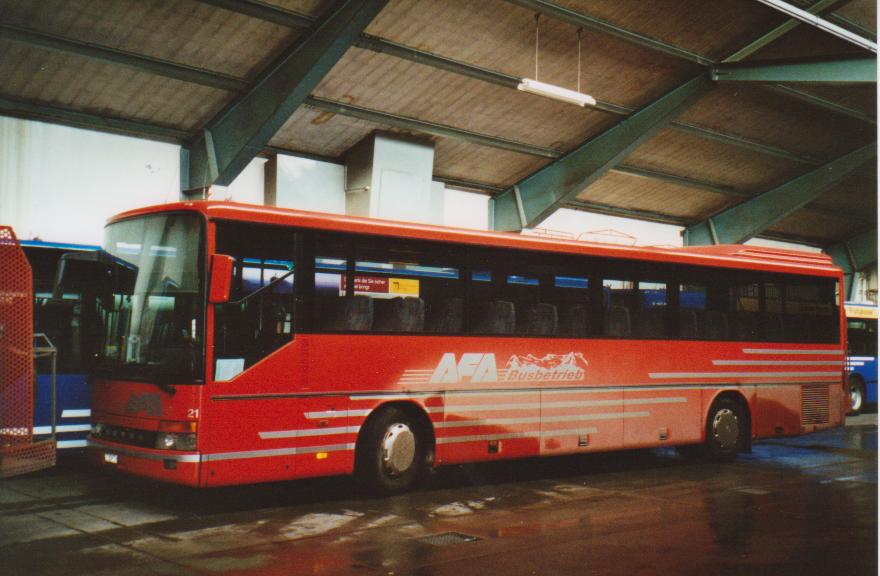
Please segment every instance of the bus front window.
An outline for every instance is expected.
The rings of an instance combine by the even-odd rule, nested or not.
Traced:
[[[181,383],[200,379],[203,360],[202,266],[200,261],[202,228],[197,215],[170,214],[135,218],[111,224],[106,229],[104,249],[134,269],[134,277],[113,283],[112,293],[101,299],[103,323],[103,342],[99,352],[99,366],[107,370],[116,378],[129,378]]]

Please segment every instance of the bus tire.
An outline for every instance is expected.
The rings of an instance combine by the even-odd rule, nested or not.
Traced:
[[[706,429],[706,452],[710,459],[717,461],[726,462],[734,460],[738,451],[746,442],[748,432],[747,427],[747,418],[741,405],[733,399],[728,397],[721,397],[714,402],[708,414]]]
[[[865,402],[865,387],[861,378],[853,375],[849,379],[850,405],[849,414],[856,415],[860,414],[864,408]]]
[[[368,494],[384,496],[402,493],[412,488],[418,481],[424,466],[426,444],[423,432],[418,421],[403,410],[394,406],[384,408],[371,419],[359,438],[356,450],[355,475],[360,488]]]

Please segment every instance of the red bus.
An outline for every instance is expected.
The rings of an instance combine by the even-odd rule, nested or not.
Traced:
[[[827,256],[740,245],[673,249],[626,247],[393,222],[220,202],[193,202],[138,209],[110,219],[105,237],[108,289],[100,298],[104,332],[96,362],[89,452],[97,464],[129,473],[192,486],[215,486],[351,473],[374,491],[390,493],[409,489],[427,468],[445,464],[662,446],[701,446],[711,455],[725,460],[750,447],[753,438],[800,434],[843,424],[847,407],[840,271]]]

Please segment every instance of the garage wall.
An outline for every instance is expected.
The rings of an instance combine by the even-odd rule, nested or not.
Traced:
[[[179,194],[179,146],[36,122],[0,117],[0,223],[12,225],[20,238],[91,244],[100,244],[104,221],[113,214],[135,207],[178,200]]]

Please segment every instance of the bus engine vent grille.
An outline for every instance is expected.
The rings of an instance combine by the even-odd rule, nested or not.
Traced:
[[[829,385],[825,384],[809,384],[802,387],[802,424],[823,424],[829,422]]]

